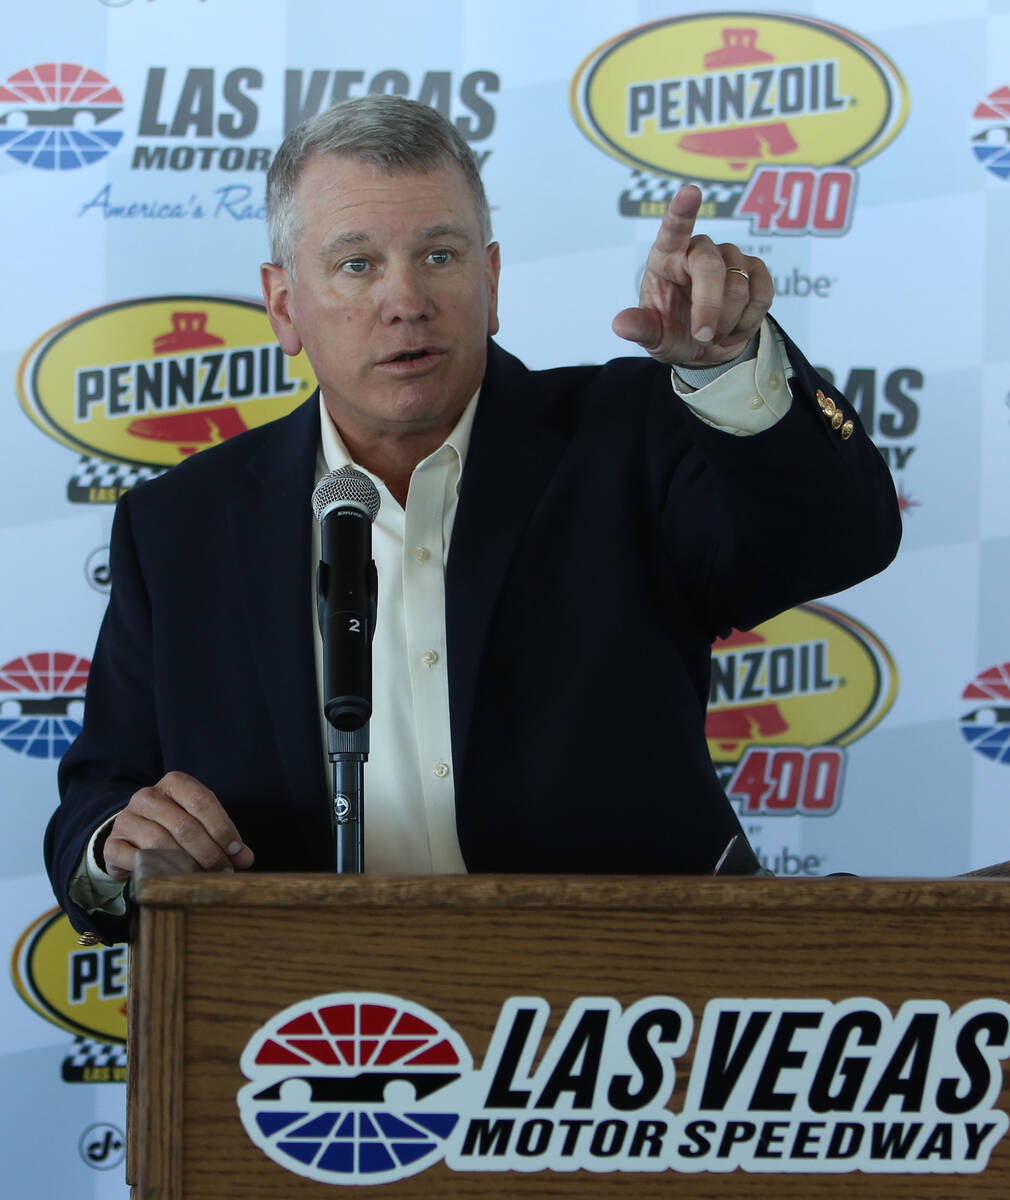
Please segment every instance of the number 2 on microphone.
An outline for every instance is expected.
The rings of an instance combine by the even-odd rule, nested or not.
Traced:
[[[355,633],[361,633],[361,628],[360,619],[355,617],[348,618],[348,632]]]

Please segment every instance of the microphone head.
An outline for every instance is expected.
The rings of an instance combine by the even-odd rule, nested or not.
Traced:
[[[374,522],[380,508],[380,498],[376,487],[369,477],[352,466],[346,466],[329,472],[318,481],[312,494],[312,505],[316,519],[321,522],[326,514],[335,506],[351,505],[358,508]]]

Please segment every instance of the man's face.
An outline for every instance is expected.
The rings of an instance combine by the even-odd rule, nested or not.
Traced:
[[[443,432],[447,436],[484,376],[487,335],[498,329],[496,302],[499,260],[497,243],[485,247],[475,207],[462,171],[453,163],[424,173],[411,171],[383,172],[357,160],[321,154],[305,163],[296,192],[300,231],[294,252],[295,276],[271,263],[261,273],[269,316],[281,346],[290,355],[304,348],[314,369],[329,412],[346,437]]]

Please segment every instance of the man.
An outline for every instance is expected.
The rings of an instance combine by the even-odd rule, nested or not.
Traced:
[[[47,858],[56,893],[76,926],[110,938],[125,936],[123,888],[139,848],[180,847],[201,870],[333,868],[310,589],[315,553],[308,501],[322,472],[351,462],[373,476],[383,501],[375,529],[380,600],[371,760],[366,775],[366,869],[377,871],[709,872],[740,826],[708,760],[704,728],[711,640],[879,571],[895,553],[900,530],[891,477],[848,406],[765,318],[773,285],[763,263],[693,232],[701,194],[688,186],[672,202],[648,259],[638,307],[617,315],[613,329],[650,353],[597,366],[531,372],[493,343],[500,260],[474,159],[452,126],[428,108],[396,97],[371,97],[342,104],[294,131],[281,147],[267,183],[273,259],[261,269],[268,314],[283,350],[308,352],[321,392],[290,416],[203,453],[121,500],[111,546],[113,591],[91,670],[83,732],[61,765],[62,803],[47,832]]]

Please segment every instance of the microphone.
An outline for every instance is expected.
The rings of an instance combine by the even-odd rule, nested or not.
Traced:
[[[377,598],[377,577],[371,549],[371,526],[379,510],[380,500],[375,484],[363,473],[348,465],[321,477],[311,496],[315,516],[321,527],[321,553],[317,573],[317,613],[323,644],[323,697],[325,717],[333,728],[346,733],[360,730],[370,718],[372,707],[372,676],[371,645],[375,627]]]

